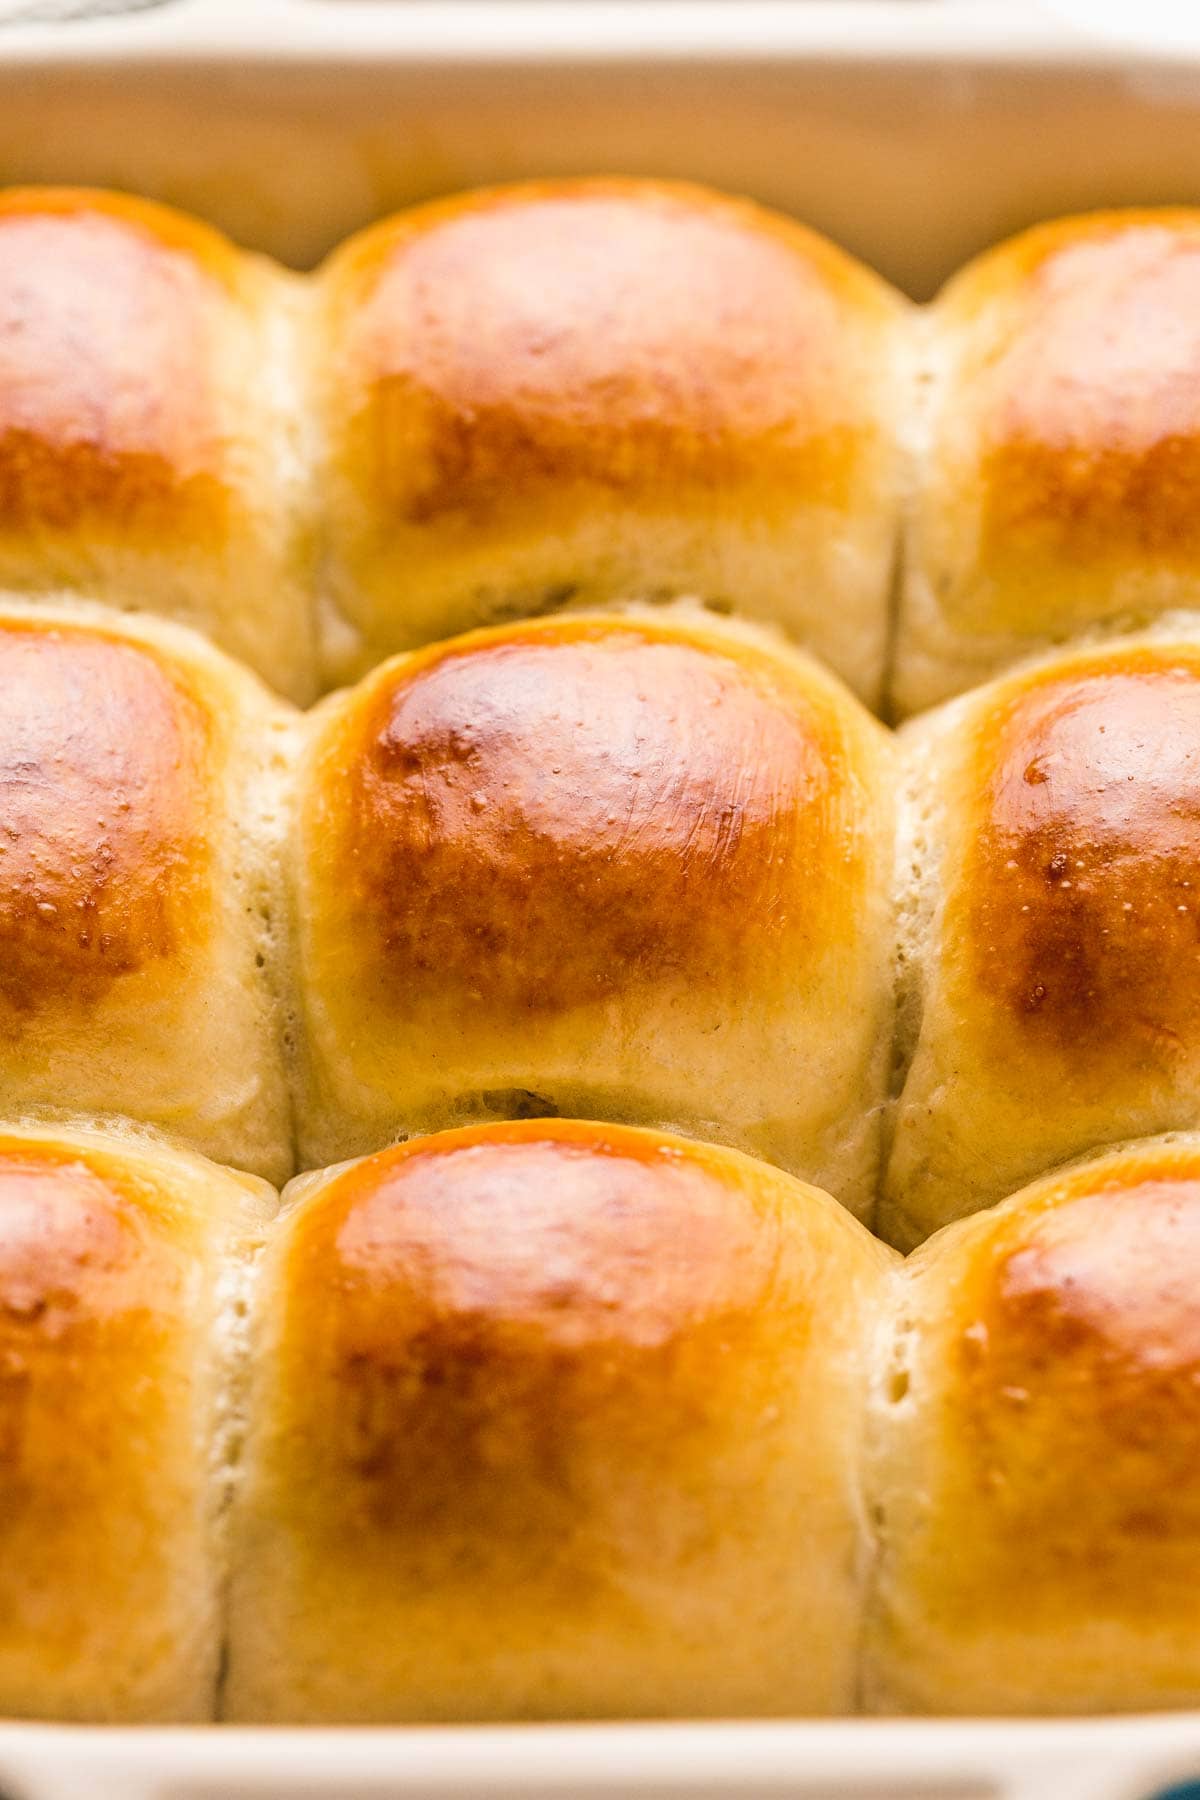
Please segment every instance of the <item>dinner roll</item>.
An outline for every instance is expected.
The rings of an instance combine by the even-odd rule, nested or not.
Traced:
[[[891,1014],[891,740],[841,686],[798,652],[692,614],[569,615],[478,633],[395,661],[317,711],[300,775],[295,883],[304,1069],[297,1111],[302,1167],[368,1151],[400,1133],[502,1116],[560,1113],[682,1128],[762,1155],[828,1188],[861,1213],[872,1201]]]
[[[219,1649],[220,1518],[232,1429],[228,1367],[235,1315],[225,1316],[240,1267],[274,1201],[270,1189],[142,1136],[0,1126],[0,1710],[6,1715],[77,1721],[199,1720],[213,1716]]]
[[[1105,212],[1043,225],[981,256],[949,283],[928,318],[926,447],[906,557],[907,572],[895,672],[895,698],[902,713],[926,706],[981,680],[1029,650],[1088,631],[1124,629],[1174,609],[1200,606],[1200,210]]]
[[[894,1241],[907,1245],[949,1219],[992,1201],[1069,1156],[1118,1139],[1200,1124],[1200,646],[1172,635],[1075,650],[995,683],[906,729],[912,850],[918,880],[903,913],[908,992],[901,1012],[912,1058],[900,1100],[879,1226]]]
[[[336,679],[359,674],[383,656],[465,630],[563,606],[685,595],[776,623],[820,653],[870,704],[878,701],[902,477],[898,435],[908,413],[908,305],[876,276],[817,235],[758,207],[676,182],[594,179],[541,182],[468,194],[401,214],[354,237],[334,253],[319,277],[312,369],[327,517],[325,670]]]
[[[163,623],[89,608],[0,602],[0,1055],[0,1109],[61,1108],[125,1114],[161,1125],[214,1157],[279,1178],[292,1169],[288,1100],[282,1064],[280,1002],[273,996],[275,937],[280,925],[280,802],[275,789],[290,717],[249,675],[189,631]]]
[[[881,1368],[870,1487],[882,1540],[867,1642],[867,1700],[874,1708],[956,1713],[1039,1713],[1197,1706],[1200,1695],[1200,1136],[1134,1144],[1039,1182],[992,1211],[948,1227],[913,1257],[904,1269],[893,1360]]]
[[[0,191],[0,587],[38,593],[59,591],[163,615],[200,628],[286,693],[305,698],[313,686],[312,609],[301,518],[303,462],[291,413],[291,318],[300,284],[262,259],[243,254],[207,226],[139,198],[84,190],[47,188]]]
[[[257,1285],[249,1427],[236,1507],[227,1716],[244,1721],[388,1721],[825,1713],[852,1705],[865,1557],[858,1474],[865,1367],[893,1257],[827,1196],[733,1152],[624,1127],[524,1120],[421,1139],[291,1185]]]

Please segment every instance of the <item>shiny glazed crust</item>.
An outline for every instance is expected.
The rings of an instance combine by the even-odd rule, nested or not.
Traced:
[[[851,1704],[863,1565],[856,1468],[867,1343],[892,1255],[825,1196],[732,1152],[620,1127],[537,1120],[476,1128],[416,1141],[292,1186],[256,1294],[249,1436],[236,1514],[228,1717],[338,1721],[828,1712]]]
[[[784,646],[691,615],[567,616],[474,635],[392,662],[317,713],[298,782],[297,946],[308,1068],[299,1111],[301,1161],[311,1165],[367,1150],[393,1134],[522,1110],[623,1117],[713,1136],[779,1162],[864,1210],[872,1187],[884,1084],[890,954],[891,764],[887,736],[829,676]]]
[[[67,189],[0,193],[0,1117],[0,1339],[0,1712],[79,1720],[367,1721],[924,1711],[1055,1712],[1200,1704],[1197,1629],[1200,1129],[1200,642],[1192,568],[1200,539],[1200,212],[1115,213],[1043,226],[978,260],[921,315],[831,244],[754,206],[675,183],[593,180],[529,184],[436,202],[370,228],[305,281],[150,202]],[[897,536],[904,566],[891,698],[900,713],[990,680],[890,737],[798,641],[879,703]],[[363,1160],[301,1176],[270,1231],[271,1194],[178,1144],[277,1179],[346,1156]],[[302,720],[224,653],[230,649],[293,699],[357,676]],[[879,1231],[906,1248],[947,1226],[905,1265],[866,1234],[887,1139]]]
[[[0,1081],[0,1110],[82,1110],[131,1115],[177,1133],[206,1153],[280,1179],[291,1171],[292,1148],[274,964],[281,913],[278,785],[290,718],[250,676],[188,631],[94,607],[6,602],[0,597]]]
[[[276,364],[287,359],[294,279],[180,213],[129,196],[74,189],[0,190],[0,589],[68,594],[174,618],[198,627],[296,699],[311,697],[315,677],[310,606],[299,522],[299,452]]]
[[[198,1720],[213,1716],[220,1644],[222,1437],[227,1354],[221,1320],[221,1291],[271,1205],[270,1189],[144,1137],[105,1135],[75,1128],[3,1127],[0,1140],[0,1707],[6,1715],[85,1721]]]
[[[1195,1574],[1200,1550],[1200,1138],[1136,1144],[1039,1182],[1002,1205],[940,1232],[903,1266],[891,1362],[878,1376],[874,1454],[867,1482],[883,1535],[867,1640],[867,1703],[878,1709],[972,1714],[1126,1710],[1195,1706],[1200,1698]]]
[[[909,1246],[948,1219],[994,1201],[1063,1158],[1121,1139],[1200,1123],[1200,646],[1167,633],[1063,653],[969,695],[902,734],[919,845],[903,945],[919,1023],[899,1104],[879,1223],[886,1236]]]
[[[1192,1581],[1198,1551],[1200,1135],[1144,1140],[1080,1164],[941,1232],[904,1265],[829,1197],[730,1150],[621,1126],[532,1119],[441,1133],[296,1181],[275,1220],[271,1191],[139,1132],[41,1125],[0,1128],[0,1708],[15,1715],[111,1721],[213,1717],[264,1723],[810,1714],[859,1710],[1057,1712],[1195,1705],[1200,1692]]]
[[[927,435],[906,558],[907,575],[894,689],[902,714],[924,707],[982,679],[1031,650],[1090,631],[1132,629],[1174,609],[1195,610],[1200,600],[1200,226],[1200,211],[1165,209],[1091,214],[1044,224],[984,254],[950,281],[926,319]]]
[[[869,703],[878,700],[902,463],[896,431],[904,410],[905,303],[880,280],[824,240],[775,214],[694,186],[649,181],[584,180],[527,184],[462,196],[401,214],[349,240],[319,274],[313,364],[327,510],[329,596],[344,629],[325,643],[332,675],[357,674],[392,651],[573,600],[585,605],[690,596],[779,624],[823,655]]]

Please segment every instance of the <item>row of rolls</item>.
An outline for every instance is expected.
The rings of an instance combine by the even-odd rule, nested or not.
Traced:
[[[1200,1552],[1200,1135],[1146,1139],[1062,1169],[995,1207],[945,1227],[905,1262],[827,1195],[737,1151],[633,1127],[530,1119],[433,1134],[295,1181],[283,1195],[137,1128],[31,1124],[0,1128],[0,1706],[6,1714],[103,1721],[369,1722],[889,1713],[1047,1713],[1194,1705],[1200,1700],[1195,1570]]]
[[[87,596],[192,624],[302,703],[394,653],[522,614],[687,596],[778,626],[829,664],[869,706],[900,717],[945,699],[1045,645],[1196,609],[1200,588],[1200,213],[1179,209],[1101,214],[1044,225],[980,257],[921,309],[833,245],[788,219],[697,187],[650,181],[590,179],[517,185],[419,206],[352,237],[307,277],[238,249],[200,222],[136,197],[81,190],[25,189],[0,192],[0,588]]]
[[[1001,1197],[1066,1158],[1123,1139],[1200,1126],[1200,639],[1168,630],[1053,653],[888,733],[821,665],[766,632],[685,607],[528,620],[399,656],[302,714],[184,627],[96,607],[7,600],[0,615],[0,1110],[123,1114],[164,1129],[206,1155],[276,1182],[410,1135],[496,1118],[559,1114],[654,1126],[729,1144],[823,1187],[899,1248]]]

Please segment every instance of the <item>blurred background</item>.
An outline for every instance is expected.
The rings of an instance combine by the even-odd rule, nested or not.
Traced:
[[[206,215],[238,238],[305,266],[356,225],[414,199],[523,175],[603,171],[689,176],[745,192],[802,216],[921,297],[976,249],[1037,218],[1101,204],[1200,200],[1200,5],[1168,0],[718,0],[156,0],[0,0],[0,180],[87,181],[141,191]]]

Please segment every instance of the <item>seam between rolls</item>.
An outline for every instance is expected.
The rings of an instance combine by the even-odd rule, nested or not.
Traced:
[[[298,1140],[295,1067],[299,1022],[292,842],[304,714],[292,710],[264,723],[262,740],[256,743],[257,769],[251,761],[243,791],[245,809],[252,812],[252,828],[245,833],[244,855],[249,866],[257,849],[263,860],[256,887],[257,939],[263,962],[258,975],[269,1001],[271,1047],[279,1068],[282,1085],[281,1125],[287,1166],[277,1186],[281,1186],[296,1173]]]
[[[279,1008],[277,1032],[285,1082],[285,1122],[289,1160],[288,1181],[300,1171],[300,1113],[302,1073],[307,1052],[307,1025],[301,983],[298,889],[299,868],[295,840],[298,824],[299,790],[299,763],[304,747],[299,740],[304,724],[297,720],[293,730],[287,774],[281,783],[282,829],[278,839],[280,930],[276,944],[277,1003]]]
[[[304,641],[304,669],[298,692],[279,682],[275,672],[258,671],[276,692],[306,708],[321,694],[317,637],[314,531],[322,501],[316,474],[314,410],[307,381],[303,347],[313,298],[307,278],[275,264],[276,289],[261,332],[264,363],[259,379],[268,401],[273,436],[274,468],[284,577],[295,600]]]
[[[929,425],[932,311],[930,305],[913,306],[907,320],[905,333],[896,360],[896,381],[901,393],[896,430],[899,465],[897,501],[894,514],[894,532],[886,600],[885,647],[879,713],[884,723],[893,729],[897,722],[895,687],[918,495],[925,483],[930,431]]]
[[[910,1003],[906,1006],[906,989],[912,980],[911,971],[906,970],[902,942],[905,915],[901,902],[917,884],[913,866],[916,849],[908,764],[899,741],[893,733],[893,747],[897,761],[893,791],[891,860],[888,893],[890,952],[888,960],[889,1001],[884,1093],[878,1130],[878,1146],[870,1218],[871,1233],[877,1238],[895,1129],[896,1114],[915,1040],[911,1041]]]
[[[885,652],[879,715],[889,734],[895,762],[893,796],[891,860],[888,891],[891,943],[889,963],[890,998],[886,1052],[886,1082],[881,1114],[870,1226],[877,1238],[899,1100],[915,1040],[910,1043],[906,992],[911,985],[912,970],[906,971],[902,943],[906,910],[920,904],[920,883],[915,866],[917,839],[910,763],[898,730],[895,689],[916,503],[923,482],[928,440],[928,391],[930,306],[913,306],[896,373],[902,390],[899,434],[901,471],[887,598]]]
[[[890,1411],[909,1398],[911,1374],[905,1348],[913,1324],[906,1311],[908,1256],[889,1270],[884,1303],[869,1340],[863,1395],[864,1419],[857,1460],[857,1497],[863,1532],[859,1617],[854,1652],[850,1716],[875,1715],[880,1709],[868,1703],[869,1656],[878,1603],[887,1530],[886,1509],[882,1498],[883,1440],[890,1427]]]
[[[896,722],[894,698],[895,673],[908,553],[908,525],[912,496],[913,451],[906,448],[903,459],[903,472],[893,534],[885,597],[885,634],[878,717],[889,730],[894,730]],[[905,385],[914,401],[916,384],[910,373]]]
[[[211,1723],[221,1723],[226,1713],[233,1634],[233,1593],[238,1491],[250,1424],[250,1398],[258,1359],[254,1343],[255,1298],[263,1261],[279,1211],[278,1204],[271,1218],[262,1222],[253,1234],[226,1247],[222,1292],[218,1300],[217,1319],[222,1341],[220,1353],[217,1428],[220,1432],[219,1459],[215,1459],[211,1477],[216,1487],[212,1516],[213,1553],[216,1564],[214,1627],[216,1642],[215,1670],[211,1693]]]

